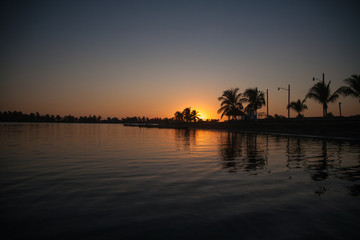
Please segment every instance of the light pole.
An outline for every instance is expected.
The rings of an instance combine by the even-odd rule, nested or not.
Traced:
[[[322,74],[322,80],[319,79],[315,77],[313,77],[313,81],[318,80],[318,81],[322,81],[324,86],[325,84],[325,77],[323,72]]]
[[[288,92],[288,107],[290,104],[290,85],[289,83],[288,88],[286,88],[278,87],[278,92],[281,88],[283,90],[287,90]],[[288,118],[290,118],[290,108],[288,108]]]
[[[342,117],[341,106],[341,102],[339,102],[339,109],[340,117]]]
[[[268,95],[268,88],[266,92],[267,94],[267,98],[266,102],[267,110],[267,119],[269,116],[269,108]]]

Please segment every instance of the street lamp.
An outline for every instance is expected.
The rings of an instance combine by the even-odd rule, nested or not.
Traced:
[[[290,85],[289,83],[288,88],[286,88],[278,87],[278,92],[281,88],[283,90],[287,90],[288,92],[288,107],[290,104]],[[290,118],[290,108],[288,108],[288,118]]]
[[[311,80],[316,81],[314,80],[322,81],[325,86],[325,77],[323,72],[322,74],[322,80],[318,79],[320,78],[313,77],[313,79]]]

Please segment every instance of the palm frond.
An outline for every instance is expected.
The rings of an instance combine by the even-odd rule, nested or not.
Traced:
[[[217,113],[222,113],[221,118],[225,115],[229,116],[233,116],[236,117],[237,115],[237,110],[241,111],[242,107],[242,105],[240,101],[241,97],[241,93],[238,93],[239,89],[239,88],[232,88],[224,91],[221,97],[218,98],[219,101],[221,101],[220,108]]]
[[[332,103],[330,102],[334,102],[337,98],[338,100],[339,94],[336,92],[334,93],[329,97],[327,102]]]
[[[341,87],[341,94],[343,94],[345,96],[351,96],[359,99],[360,102],[360,75],[353,74],[352,76],[348,78],[343,81],[347,84],[347,86]]]

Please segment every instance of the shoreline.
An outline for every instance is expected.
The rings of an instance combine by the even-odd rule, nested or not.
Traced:
[[[135,122],[133,123],[66,123],[69,124],[122,124],[126,126],[152,128],[184,129],[229,131],[231,132],[265,134],[271,135],[326,139],[349,141],[355,141],[360,142],[360,117],[345,117],[343,118],[333,118],[329,119],[317,118],[291,119],[269,119],[247,120],[233,120],[222,122],[212,122],[208,121],[198,122],[181,122],[171,121],[155,123],[154,122],[148,123]],[[0,122],[3,123],[33,123],[31,122]],[[52,122],[32,122],[35,123],[54,123]]]
[[[164,124],[160,124],[158,128],[187,129],[220,130],[225,131],[248,133],[253,133],[274,135],[302,137],[312,138],[333,139],[352,141],[360,141],[360,119],[346,119],[340,118],[338,119],[280,119],[275,120],[271,119],[247,120],[248,121],[240,120],[236,120],[224,122],[192,122],[188,123],[184,122],[175,122]]]

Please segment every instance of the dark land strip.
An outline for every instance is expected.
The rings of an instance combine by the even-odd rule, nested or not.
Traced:
[[[162,123],[158,125],[159,128],[192,129],[223,130],[228,131],[252,133],[277,134],[278,135],[290,135],[306,137],[332,138],[348,140],[360,141],[360,119],[348,118],[327,119],[319,118],[308,118],[304,119],[270,119],[248,120],[235,120],[223,122],[176,122]]]

